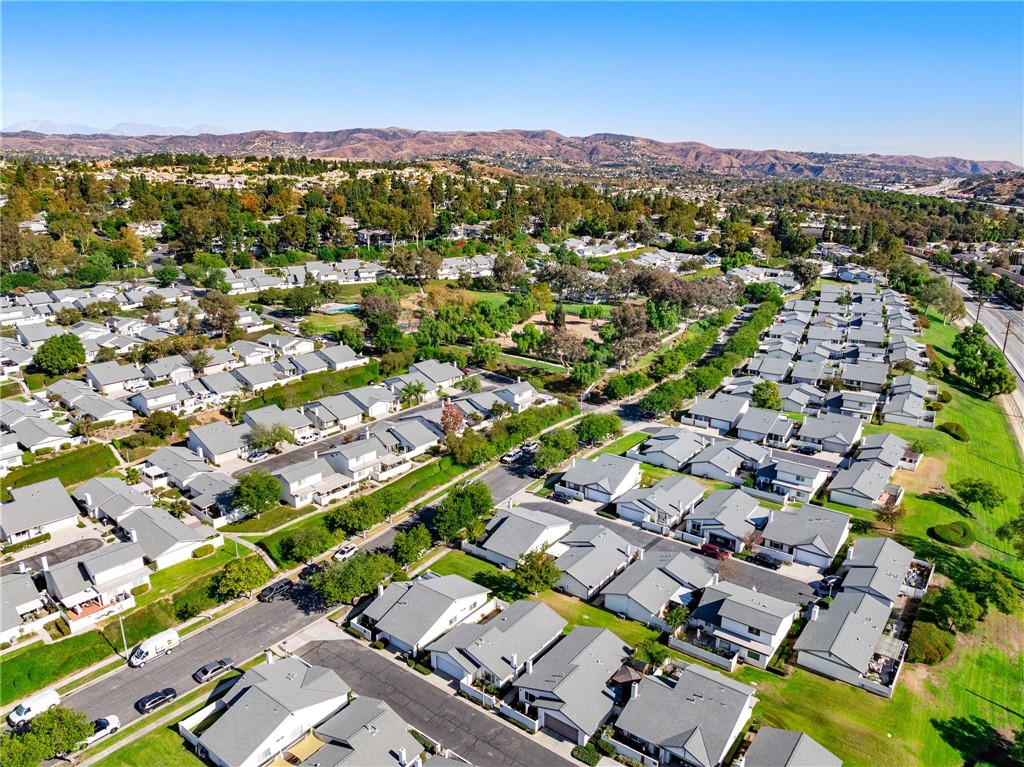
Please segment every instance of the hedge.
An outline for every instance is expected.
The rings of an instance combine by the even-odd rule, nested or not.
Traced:
[[[938,401],[947,404],[952,401],[952,393],[947,390],[941,390],[938,396]]]
[[[949,656],[954,647],[956,639],[953,633],[925,620],[918,619],[914,624],[908,642],[907,661],[915,663],[924,663],[930,665],[940,662]]]
[[[18,543],[4,546],[2,551],[6,554],[11,554],[35,545],[51,540],[51,533],[44,533],[43,535],[28,539]]]
[[[585,747],[577,746],[572,749],[571,753],[572,757],[586,764],[590,767],[596,767],[601,760],[601,756],[596,749],[590,746]]]
[[[938,525],[932,527],[930,531],[933,537],[942,542],[955,547],[966,548],[973,544],[976,538],[973,529],[968,523],[961,521],[956,521],[948,524]]]
[[[137,597],[142,595],[148,592],[151,587],[149,583],[145,583],[134,587],[131,590],[131,594]]]
[[[210,555],[214,552],[215,548],[212,544],[206,544],[196,548],[193,552],[191,556],[196,559],[203,558]]]
[[[961,424],[954,422],[945,422],[939,426],[939,430],[946,433],[955,439],[962,442],[966,442],[970,441],[970,437],[966,429]]]

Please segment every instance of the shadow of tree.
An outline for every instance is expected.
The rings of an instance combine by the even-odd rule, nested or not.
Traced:
[[[867,535],[873,532],[876,526],[869,520],[854,517],[851,520],[851,533],[858,535]]]
[[[510,573],[476,573],[470,579],[476,584],[490,590],[498,598],[508,602],[512,602],[529,596],[517,586],[514,576]]]
[[[975,515],[965,508],[955,497],[945,493],[928,492],[919,496],[922,500],[930,501],[949,509],[962,516],[974,519]]]
[[[981,565],[962,550],[958,550],[937,541],[927,538],[899,534],[894,537],[896,541],[915,552],[916,557],[934,563],[937,572],[946,576],[961,588],[971,588],[974,570],[980,566],[985,566],[1000,572],[1019,586],[1024,586],[1024,582],[1018,573],[1012,571],[1002,562],[988,561]]]
[[[944,720],[931,719],[931,723],[943,740],[960,753],[964,760],[964,767],[973,767],[981,763],[998,767],[1010,767],[1011,763],[1009,751],[1011,743],[987,722],[976,716],[969,717],[955,717]]]

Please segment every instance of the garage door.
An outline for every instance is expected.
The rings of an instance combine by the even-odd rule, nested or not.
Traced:
[[[466,671],[447,654],[439,653],[433,653],[433,657],[436,669],[441,672],[456,680],[462,680],[467,676]]]
[[[549,729],[574,743],[579,743],[579,731],[576,727],[565,722],[551,715],[545,715],[545,726]]]

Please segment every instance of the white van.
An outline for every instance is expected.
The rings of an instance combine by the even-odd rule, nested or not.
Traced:
[[[178,646],[180,641],[178,633],[173,628],[159,633],[142,642],[129,657],[128,664],[132,667],[143,667],[147,662],[165,654],[170,654],[172,650]]]
[[[38,693],[28,698],[18,705],[7,717],[8,724],[13,728],[17,728],[27,723],[35,717],[45,711],[60,704],[60,695],[55,691],[51,690]]]

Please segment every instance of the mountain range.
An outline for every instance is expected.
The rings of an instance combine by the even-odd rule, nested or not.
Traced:
[[[144,123],[119,123],[109,128],[101,129],[86,125],[70,123],[59,123],[42,120],[25,120],[3,128],[4,133],[11,133],[27,131],[50,135],[108,135],[126,137],[133,136],[197,136],[204,133],[221,134],[230,132],[228,129],[206,124],[198,124],[189,129],[178,126],[160,126]]]
[[[38,129],[3,132],[4,152],[54,157],[105,158],[160,152],[197,152],[238,157],[252,155],[301,156],[383,162],[452,158],[473,160],[531,172],[576,175],[671,177],[680,173],[699,172],[751,177],[817,177],[848,181],[883,181],[932,176],[967,176],[1020,171],[1020,167],[1005,161],[982,161],[951,157],[928,158],[911,155],[844,154],[717,148],[695,142],[664,142],[627,135],[600,133],[582,137],[565,136],[551,130],[422,131],[397,128],[375,129],[360,128],[317,132],[282,132],[266,130],[217,134],[207,126],[195,126],[204,133],[123,135],[143,126],[120,125],[121,133],[49,135]]]

